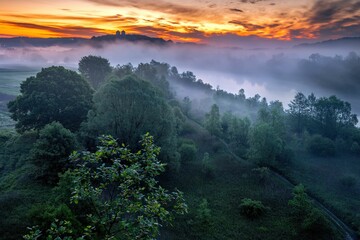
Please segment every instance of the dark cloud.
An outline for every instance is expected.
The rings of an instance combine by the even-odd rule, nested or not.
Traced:
[[[243,13],[244,11],[240,9],[236,8],[232,8],[228,10],[230,10],[230,11]]]
[[[346,18],[354,14],[359,13],[360,7],[360,1],[356,0],[317,0],[311,9],[310,13],[309,22],[313,24],[322,23],[328,23],[332,21],[341,19]]]
[[[349,0],[345,1],[341,0],[317,0],[312,7],[309,16],[306,16],[308,25],[309,24],[315,28],[314,33],[322,39],[336,38],[348,36],[358,36],[360,29],[360,1],[356,0]]]
[[[154,36],[159,36],[165,38],[170,39],[173,37],[184,39],[204,39],[207,37],[205,32],[199,31],[197,29],[193,28],[185,28],[186,32],[179,32],[174,30],[170,30],[168,26],[157,25],[155,22],[153,26],[132,26],[131,30],[145,35]]]
[[[237,20],[231,20],[233,21],[229,21],[229,23],[238,25],[242,26],[248,30],[249,31],[255,31],[261,29],[265,28],[264,27],[264,26],[253,24]]]
[[[282,25],[278,23],[274,23],[259,25],[253,24],[242,21],[237,20],[233,20],[228,22],[230,23],[242,26],[248,31],[254,31],[266,28],[274,28],[279,26]]]

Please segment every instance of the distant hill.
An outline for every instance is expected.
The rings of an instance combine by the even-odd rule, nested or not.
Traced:
[[[346,37],[344,38],[337,39],[333,40],[329,40],[315,43],[306,43],[294,46],[296,47],[294,48],[320,48],[343,49],[360,50],[360,37]]]
[[[80,45],[97,45],[102,42],[106,43],[111,42],[142,42],[151,44],[162,45],[172,43],[171,39],[167,41],[161,38],[154,38],[143,35],[135,34],[126,34],[124,31],[122,32],[117,31],[115,35],[105,35],[89,38],[91,39],[81,38],[32,38],[26,37],[4,38],[0,38],[0,47],[6,48],[25,47],[44,47],[57,46]]]

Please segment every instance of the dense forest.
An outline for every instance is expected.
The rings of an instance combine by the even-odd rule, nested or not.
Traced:
[[[16,126],[0,127],[0,239],[180,239],[345,239],[356,239],[360,234],[360,131],[357,117],[349,103],[335,96],[319,97],[298,92],[287,107],[279,101],[269,101],[260,95],[246,96],[244,88],[235,95],[205,83],[191,72],[180,73],[176,67],[155,61],[134,66],[130,64],[113,66],[104,57],[88,55],[79,60],[78,72],[59,66],[48,67],[22,82],[19,95],[8,103],[8,110]],[[350,57],[343,59],[326,59],[318,55],[313,55],[301,65],[309,70],[313,63],[351,61]],[[316,74],[317,68],[310,73]]]

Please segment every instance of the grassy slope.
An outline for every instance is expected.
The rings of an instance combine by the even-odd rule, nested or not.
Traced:
[[[176,178],[169,185],[176,186],[182,191],[184,191],[190,210],[189,216],[183,218],[175,222],[174,227],[168,231],[163,232],[161,239],[279,239],[302,239],[302,236],[294,236],[291,228],[290,217],[291,213],[288,205],[288,201],[291,197],[291,190],[286,187],[276,178],[270,177],[265,184],[260,184],[256,175],[253,174],[249,165],[243,162],[236,160],[229,154],[221,143],[195,124],[190,122],[192,133],[184,136],[195,141],[199,149],[197,161],[184,165]],[[240,215],[239,210],[239,205],[242,198],[251,198],[257,200],[261,200],[266,206],[270,208],[264,216],[259,219],[251,221]],[[208,226],[199,226],[196,221],[196,214],[199,204],[203,198],[207,198],[212,215],[211,222]],[[205,177],[201,170],[201,159],[204,152],[208,152],[213,160],[215,168],[215,177],[211,179]]]
[[[36,71],[27,69],[8,69],[0,68],[0,129],[3,127],[9,127],[14,125],[14,122],[11,120],[7,111],[7,107],[6,105],[8,101],[13,99],[19,94],[20,88],[20,83],[28,77],[36,74]]]
[[[339,155],[332,157],[316,157],[303,151],[299,151],[295,154],[296,158],[293,163],[291,176],[292,175],[295,181],[303,183],[311,193],[315,197],[320,199],[325,205],[331,209],[340,217],[348,223],[353,225],[353,227],[360,227],[360,157],[348,155]],[[342,178],[346,176],[351,176],[355,178],[356,182],[354,186],[344,186],[341,182]]]

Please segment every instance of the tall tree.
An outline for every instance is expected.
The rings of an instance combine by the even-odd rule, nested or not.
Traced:
[[[305,123],[310,111],[309,106],[309,102],[307,98],[303,93],[299,92],[295,95],[294,99],[290,102],[288,111],[290,115],[292,121],[295,121],[295,131],[298,133],[302,132],[306,124],[307,123]]]
[[[317,100],[315,104],[315,110],[316,112],[315,119],[318,124],[322,134],[327,137],[334,139],[336,138],[338,134],[340,129],[344,127],[351,127],[355,126],[358,122],[357,116],[351,112],[351,107],[350,103],[342,101],[335,96],[331,96],[328,98],[323,97]]]
[[[176,151],[176,126],[174,114],[171,108],[166,102],[160,91],[148,82],[140,79],[133,75],[128,76],[121,80],[112,80],[100,88],[94,96],[95,107],[89,114],[87,125],[87,132],[95,138],[102,134],[109,134],[117,138],[120,143],[127,143],[134,148],[140,147],[138,143],[144,133],[149,132],[153,135],[155,139],[162,148],[161,159],[169,162],[175,159]]]
[[[65,69],[64,67],[54,67],[45,68],[34,77],[30,77],[20,85],[20,95],[13,101],[9,102],[8,107],[12,117],[16,122],[16,129],[20,132],[33,129],[40,129],[46,125],[54,121],[58,121],[66,128],[72,131],[76,131],[85,119],[88,111],[92,106],[92,91],[90,86],[80,75],[73,71]]]
[[[91,84],[94,89],[97,89],[105,80],[107,76],[111,73],[112,69],[108,60],[99,56],[88,55],[90,56],[85,56],[80,60],[78,68],[83,77]]]
[[[277,158],[281,153],[283,149],[283,143],[282,139],[278,135],[278,134],[275,130],[270,124],[265,123],[261,123],[254,126],[251,131],[249,141],[250,145],[249,154],[249,158],[264,166],[273,166],[277,163],[275,162]]]
[[[205,127],[210,133],[211,135],[220,136],[221,134],[221,125],[219,107],[215,104],[213,104],[209,113],[206,114]]]

